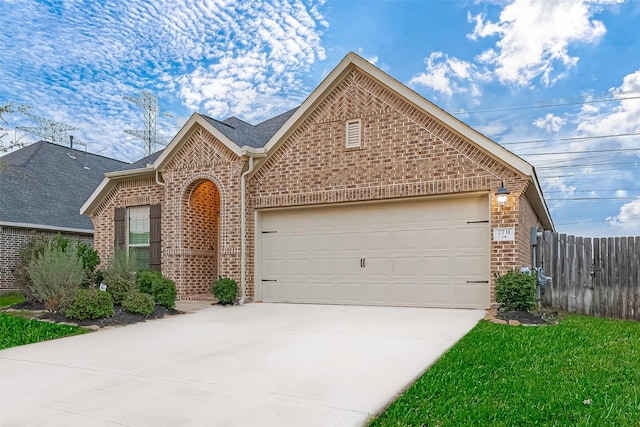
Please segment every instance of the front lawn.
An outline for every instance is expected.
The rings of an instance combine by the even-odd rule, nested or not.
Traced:
[[[517,327],[481,322],[437,362],[412,386],[377,419],[372,422],[371,426],[468,426],[472,425],[495,426],[640,426],[640,322],[619,321],[571,315],[556,326],[534,327]]]
[[[12,292],[0,295],[0,308],[9,307],[22,302],[26,300],[23,294],[19,292]]]
[[[71,326],[52,323],[48,323],[36,320],[26,319],[15,317],[4,313],[0,313],[0,350],[12,347],[34,343],[47,340],[85,333],[87,330],[82,328]]]

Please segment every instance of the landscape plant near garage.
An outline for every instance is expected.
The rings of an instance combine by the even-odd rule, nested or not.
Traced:
[[[150,316],[155,311],[155,301],[152,295],[143,293],[136,289],[132,289],[127,293],[122,302],[122,306],[127,312],[144,316]]]
[[[71,293],[68,300],[65,304],[64,313],[67,318],[79,320],[90,319],[96,319],[106,317],[114,316],[114,308],[111,294],[94,288],[90,289],[79,289]]]
[[[237,283],[233,279],[220,277],[213,283],[212,289],[213,293],[219,304],[224,305],[232,305],[236,301],[238,290]]]
[[[500,276],[496,279],[496,302],[500,303],[502,307],[507,310],[528,311],[534,309],[536,302],[536,276],[532,274],[519,272],[514,270],[504,275]]]
[[[594,426],[638,427],[640,419],[640,325],[636,322],[571,315],[555,326],[531,327],[500,325],[482,321],[455,345],[403,394],[371,425],[375,427],[392,426]]]

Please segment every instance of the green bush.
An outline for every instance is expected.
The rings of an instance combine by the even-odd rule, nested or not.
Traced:
[[[161,305],[169,309],[175,308],[175,303],[177,295],[175,284],[176,283],[166,277],[161,277],[160,279],[153,282],[152,287],[152,294],[154,298],[156,303]]]
[[[69,318],[80,320],[89,319],[96,319],[106,317],[114,316],[114,310],[112,298],[108,292],[104,292],[94,288],[92,289],[79,289],[71,294],[65,304],[65,316]]]
[[[30,233],[28,243],[20,249],[19,261],[14,274],[17,283],[29,301],[39,301],[38,297],[34,296],[32,290],[32,281],[29,272],[29,265],[36,259],[41,256],[51,239],[45,235],[34,231]]]
[[[505,275],[498,277],[496,281],[496,301],[508,310],[512,310],[529,311],[535,307],[536,299],[536,276],[528,273],[522,273],[518,271],[510,271]]]
[[[219,304],[223,305],[234,304],[236,299],[238,290],[237,283],[232,279],[228,278],[224,278],[220,276],[213,284],[212,289],[213,294],[218,301]]]
[[[104,278],[103,282],[107,287],[106,291],[111,295],[114,304],[121,304],[127,293],[133,289],[135,283],[133,279],[116,276],[110,276]]]
[[[117,248],[107,264],[106,268],[102,271],[106,281],[113,278],[122,278],[126,279],[132,283],[135,283],[137,268],[135,261],[132,257],[128,257],[126,250]]]
[[[86,243],[81,241],[77,241],[76,246],[77,256],[81,259],[85,275],[84,285],[89,286],[99,284],[103,277],[97,273],[96,268],[100,264],[100,259],[97,251],[93,249]]]
[[[80,287],[84,277],[82,263],[74,251],[66,251],[54,242],[49,242],[42,253],[30,262],[28,271],[31,282],[29,286],[32,295],[39,301],[45,303],[45,307],[50,311],[54,312],[60,310],[62,302],[67,293]]]
[[[162,274],[158,271],[148,270],[140,270],[136,275],[136,285],[137,289],[144,293],[152,294],[152,286],[154,282],[162,279],[163,278]]]
[[[122,302],[122,307],[128,312],[145,316],[150,316],[155,311],[155,302],[153,296],[141,292],[136,289],[133,289],[129,292],[128,292]]]
[[[144,270],[137,273],[136,278],[136,286],[139,291],[153,296],[156,303],[164,306],[169,309],[173,309],[175,306],[175,302],[177,295],[175,284],[173,281],[165,277],[159,271]]]
[[[134,261],[128,257],[126,251],[122,249],[116,249],[113,255],[109,261],[106,267],[102,272],[103,276],[102,282],[107,286],[107,290],[112,296],[114,304],[120,304],[123,300],[125,296],[130,290],[135,288],[136,278],[136,266]]]

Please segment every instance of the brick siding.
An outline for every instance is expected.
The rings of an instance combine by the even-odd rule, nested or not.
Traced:
[[[529,180],[485,153],[473,144],[357,69],[351,69],[288,135],[279,147],[247,182],[247,297],[254,297],[254,219],[256,211],[263,208],[405,198],[419,196],[484,192],[494,194],[503,180],[510,193],[508,206],[500,207],[492,196],[490,227],[516,227],[516,241],[491,244],[491,271],[501,273],[520,266],[527,260],[524,238],[528,241],[528,227],[539,222],[531,206],[523,195]],[[208,299],[210,284],[218,274],[240,280],[240,176],[248,164],[199,125],[195,125],[161,173],[165,186],[158,185],[152,178],[117,185],[93,216],[97,247],[102,255],[113,251],[113,208],[145,204],[162,204],[162,273],[176,281],[180,299]],[[345,121],[360,118],[362,126],[362,143],[360,147],[345,149]],[[494,300],[494,287],[492,283],[490,300]]]
[[[28,243],[31,234],[34,230],[21,228],[5,226],[0,226],[0,292],[15,290],[19,288],[13,274],[19,263],[20,255],[20,250]],[[62,236],[72,241],[79,240],[93,246],[93,238],[91,234],[66,233],[61,233]],[[39,234],[45,235],[51,237],[55,237],[59,232],[38,231]]]

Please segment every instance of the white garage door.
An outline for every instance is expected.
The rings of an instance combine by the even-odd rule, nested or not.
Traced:
[[[261,211],[260,248],[260,263],[257,276],[257,299],[270,302],[281,302],[484,308],[489,307],[490,245],[489,204],[487,194],[463,198],[447,198],[276,210]]]

